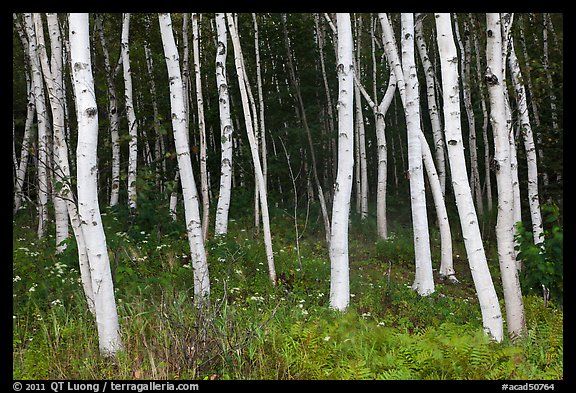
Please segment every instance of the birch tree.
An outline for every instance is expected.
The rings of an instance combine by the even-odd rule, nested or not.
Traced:
[[[48,33],[50,37],[51,57],[49,62],[44,36],[44,30],[41,13],[34,13],[33,17],[37,40],[38,53],[43,76],[46,83],[52,118],[53,144],[52,153],[53,169],[52,167],[54,195],[53,200],[55,215],[56,234],[55,238],[57,254],[62,252],[66,247],[64,242],[69,236],[68,228],[69,226],[68,215],[63,187],[63,182],[69,180],[64,178],[61,168],[62,161],[60,157],[62,142],[64,135],[64,102],[65,98],[63,90],[62,43],[57,16],[53,13],[47,14]]]
[[[538,169],[536,151],[533,134],[528,112],[528,108],[524,84],[522,83],[523,79],[518,60],[516,55],[513,41],[511,42],[510,54],[508,63],[510,68],[518,106],[518,115],[522,133],[526,155],[528,172],[528,198],[532,228],[532,232],[535,245],[542,243],[544,239],[538,189]]]
[[[26,68],[25,70],[27,93],[27,107],[25,124],[20,153],[20,159],[16,166],[14,190],[14,195],[13,214],[20,210],[23,197],[23,189],[25,176],[27,172],[28,166],[30,148],[32,144],[32,138],[34,138],[32,127],[35,115],[35,98],[33,94],[33,90],[31,74],[31,69],[29,43],[26,33],[17,15],[14,12],[13,18],[23,49]]]
[[[478,33],[477,33],[480,29],[477,25],[477,20],[474,27],[471,31],[473,38],[475,58],[476,62],[476,81],[480,95],[480,102],[483,116],[482,131],[484,150],[484,183],[483,187],[487,200],[487,208],[490,213],[493,209],[492,186],[490,164],[490,145],[488,137],[488,112],[486,103],[487,101],[483,81],[481,61],[481,54]],[[470,18],[472,21],[472,16]]]
[[[225,13],[216,13],[215,19],[217,32],[216,65],[216,81],[219,99],[220,128],[221,142],[221,171],[218,204],[217,204],[215,224],[215,236],[226,234],[228,226],[228,218],[230,206],[233,156],[232,152],[233,144],[232,140],[234,129],[230,113],[230,105],[228,84],[226,72],[226,63],[228,44],[228,40]]]
[[[446,174],[445,151],[445,146],[437,103],[435,88],[436,79],[434,67],[429,57],[426,43],[424,37],[422,24],[424,19],[424,14],[420,13],[415,13],[415,36],[416,46],[424,71],[426,86],[428,111],[431,123],[434,143],[434,148],[436,167],[443,196],[445,193]]]
[[[208,235],[209,212],[208,177],[207,163],[206,130],[204,114],[204,102],[202,90],[199,41],[200,37],[198,22],[198,13],[192,13],[191,16],[192,23],[193,45],[194,68],[198,118],[198,123],[200,135],[200,177],[202,200],[202,231],[205,240]]]
[[[350,210],[350,201],[352,185],[352,177],[354,161],[353,151],[354,131],[354,114],[353,45],[350,15],[346,13],[337,13],[337,21],[338,45],[337,49],[338,95],[338,164],[332,212],[331,234],[329,252],[331,264],[330,295],[330,307],[342,311],[346,310],[350,301],[349,278],[348,233],[348,221]]]
[[[445,134],[451,174],[452,185],[454,192],[463,236],[471,272],[480,305],[484,329],[493,339],[499,342],[503,339],[503,325],[501,312],[496,291],[490,273],[482,241],[476,212],[466,170],[464,151],[461,128],[460,109],[460,97],[458,79],[458,65],[457,54],[449,13],[435,13],[439,55],[441,60],[442,89],[443,93]]]
[[[514,244],[514,220],[512,180],[510,157],[510,142],[506,122],[504,88],[503,82],[502,37],[500,15],[496,13],[486,13],[487,28],[487,42],[486,46],[487,64],[485,78],[488,88],[490,103],[490,116],[494,137],[495,150],[494,155],[494,163],[498,192],[498,208],[496,230],[498,255],[505,301],[508,333],[513,338],[522,335],[525,329],[525,320],[523,302],[515,259]]]
[[[455,36],[458,42],[460,49],[461,56],[460,67],[462,75],[461,79],[462,85],[462,92],[468,125],[470,164],[470,175],[471,190],[476,202],[476,207],[479,215],[482,216],[484,211],[480,182],[480,178],[478,166],[478,161],[476,139],[476,125],[475,116],[472,105],[471,86],[470,87],[471,75],[471,53],[469,29],[466,20],[464,20],[464,39],[462,39],[459,30],[458,17],[454,13]]]
[[[434,286],[432,268],[425,195],[424,179],[422,155],[419,103],[419,86],[417,78],[414,53],[414,22],[412,13],[402,13],[401,18],[402,32],[401,36],[403,77],[406,82],[405,95],[405,113],[408,132],[408,152],[410,188],[416,264],[416,272],[413,287],[420,295],[425,296],[434,292]]]
[[[97,169],[98,116],[91,62],[89,32],[89,15],[72,13],[69,16],[69,31],[70,53],[76,101],[76,110],[78,121],[77,170],[77,181],[78,211],[85,242],[90,268],[95,307],[96,321],[98,331],[100,352],[105,356],[113,357],[122,347],[119,325],[105,234],[102,224],[98,200],[98,192],[96,179]]]
[[[184,104],[184,94],[179,56],[172,29],[171,14],[161,13],[158,16],[170,87],[171,116],[183,198],[187,236],[191,253],[194,276],[194,300],[197,305],[201,306],[208,302],[210,293],[209,273],[200,218],[198,197],[192,168],[189,145],[187,134],[186,110]]]
[[[376,208],[377,228],[378,236],[382,239],[387,239],[388,235],[386,212],[387,173],[387,163],[388,159],[386,138],[385,133],[386,126],[385,119],[386,114],[394,96],[396,89],[396,78],[393,71],[390,71],[390,75],[387,89],[379,105],[375,104],[376,96],[374,92],[374,100],[370,96],[355,75],[355,80],[358,85],[360,91],[374,113],[377,144],[378,163],[377,170],[377,185]]]
[[[113,70],[103,28],[102,16],[97,14],[95,17],[95,27],[99,37],[103,52],[104,66],[107,84],[108,104],[108,112],[110,127],[112,157],[111,180],[110,207],[118,204],[120,184],[120,160],[121,158],[119,134],[119,119],[117,105],[117,97],[115,83],[115,78],[122,64],[122,57],[120,56],[117,64]]]
[[[234,19],[232,14],[226,14],[227,18],[228,26],[232,40],[234,51],[234,57],[240,91],[246,130],[250,147],[255,173],[256,181],[258,186],[263,227],[265,247],[267,258],[269,278],[274,286],[276,283],[276,273],[275,269],[271,235],[268,209],[267,194],[265,189],[262,168],[259,156],[258,148],[253,129],[253,125],[252,116],[250,112],[249,101],[245,78],[245,70],[243,66],[243,62],[242,51]]]
[[[125,106],[128,122],[128,129],[130,137],[128,151],[129,151],[128,164],[128,206],[133,213],[137,206],[137,196],[136,181],[137,177],[138,139],[138,131],[133,100],[132,75],[130,65],[129,33],[130,25],[130,13],[124,13],[123,16],[121,42],[122,52],[121,52],[123,68],[125,102]]]
[[[36,35],[31,13],[24,14],[25,28],[28,40],[28,47],[31,69],[32,93],[34,97],[35,103],[37,122],[37,136],[38,140],[36,152],[37,152],[38,204],[38,221],[37,234],[39,239],[44,238],[47,229],[48,213],[48,174],[47,170],[48,164],[48,134],[47,125],[48,119],[41,66],[38,55]]]

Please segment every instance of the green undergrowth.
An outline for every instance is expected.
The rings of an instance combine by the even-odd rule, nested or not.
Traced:
[[[70,240],[64,253],[55,257],[52,237],[40,243],[24,214],[15,218],[13,242],[13,379],[446,379],[563,379],[563,307],[536,295],[524,296],[527,322],[527,333],[517,341],[491,342],[483,332],[479,308],[462,245],[455,244],[455,267],[460,284],[443,283],[436,274],[436,290],[431,296],[419,297],[410,287],[414,274],[410,232],[402,227],[394,228],[388,241],[377,240],[369,224],[363,226],[353,220],[350,234],[351,304],[345,314],[329,309],[330,265],[320,224],[299,216],[299,243],[295,241],[294,220],[279,211],[273,212],[272,229],[278,283],[271,286],[262,238],[255,233],[252,217],[232,218],[228,236],[206,240],[211,282],[210,304],[200,309],[194,306],[190,255],[184,229],[168,219],[142,221],[136,218],[126,227],[126,211],[104,210],[104,220],[124,348],[113,361],[100,357],[94,318],[87,309],[79,278],[75,245]],[[439,250],[433,246],[434,261],[438,261]],[[498,287],[497,260],[494,279]]]

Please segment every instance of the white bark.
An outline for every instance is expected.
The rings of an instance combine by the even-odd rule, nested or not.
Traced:
[[[548,91],[551,113],[553,130],[556,132],[559,132],[556,97],[554,83],[551,72],[549,62],[548,37],[548,31],[551,27],[551,22],[549,17],[543,16],[544,21],[543,38],[543,50],[542,65],[546,74],[546,78],[548,85]]]
[[[112,156],[110,206],[118,205],[120,182],[120,154],[119,129],[119,120],[117,108],[116,88],[114,81],[116,72],[119,68],[113,69],[110,60],[109,53],[104,35],[101,16],[97,15],[95,18],[96,29],[98,33],[103,52],[104,64],[107,83],[108,103],[108,111],[110,126],[111,144]]]
[[[128,174],[128,205],[131,210],[135,210],[137,206],[137,191],[136,187],[137,171],[137,152],[138,132],[133,100],[132,78],[130,65],[129,48],[130,13],[124,13],[123,16],[121,41],[123,73],[125,88],[125,106],[128,122],[128,129],[130,137],[129,145]]]
[[[519,36],[523,54],[525,68],[525,78],[530,95],[530,99],[535,128],[539,130],[541,125],[539,112],[537,102],[535,95],[535,89],[533,88],[530,70],[530,59],[528,55],[526,44],[526,38],[523,27],[523,23],[519,23]],[[544,155],[542,147],[541,133],[537,131],[536,133],[537,151],[537,155],[540,159],[540,163],[544,163]],[[541,168],[542,183],[545,188],[549,185],[548,176],[542,164],[540,170]]]
[[[232,14],[227,14],[228,26],[232,40],[235,56],[234,56],[240,91],[246,129],[254,166],[256,181],[258,185],[265,246],[269,273],[269,278],[274,286],[276,283],[276,274],[275,269],[269,218],[267,198],[267,194],[264,185],[264,181],[262,169],[258,152],[258,148],[253,129],[253,124],[249,106],[249,101],[243,64],[243,58],[239,39]]]
[[[484,167],[485,175],[484,188],[487,200],[487,208],[489,212],[493,210],[492,187],[490,165],[490,144],[488,138],[488,112],[486,102],[486,95],[482,81],[483,81],[481,61],[481,55],[478,34],[475,32],[479,30],[479,26],[475,26],[473,30],[474,48],[476,63],[476,74],[477,78],[476,83],[479,83],[480,100],[483,117],[482,132],[484,148]]]
[[[464,43],[460,36],[457,14],[454,14],[455,36],[459,44],[461,56],[460,63],[462,76],[461,77],[463,99],[468,122],[469,147],[470,163],[470,180],[473,197],[476,201],[476,207],[479,215],[483,216],[483,204],[478,166],[478,161],[476,139],[476,124],[474,112],[472,107],[471,86],[470,88],[471,74],[471,70],[470,66],[471,60],[470,36],[465,34]],[[468,31],[467,23],[464,20],[464,31]]]
[[[186,123],[186,112],[184,104],[184,92],[182,86],[182,78],[179,61],[179,57],[173,34],[170,14],[162,13],[158,15],[161,34],[164,50],[170,87],[171,116],[183,196],[185,215],[185,220],[194,273],[194,287],[195,303],[200,306],[209,300],[210,290],[209,274],[199,211],[199,204],[191,161],[189,145],[187,135],[188,131]]]
[[[532,232],[535,245],[542,243],[544,239],[538,189],[538,171],[536,151],[531,124],[529,118],[525,87],[522,82],[523,78],[515,51],[513,41],[510,51],[509,63],[513,83],[516,94],[516,99],[518,103],[518,113],[526,154],[528,173],[528,197],[532,227]]]
[[[419,55],[423,66],[426,83],[428,109],[431,122],[433,138],[434,138],[434,149],[436,161],[436,167],[442,191],[442,195],[445,195],[446,172],[445,151],[445,146],[437,103],[435,91],[435,75],[434,68],[430,60],[423,32],[422,23],[425,14],[416,14],[415,25],[415,38]]]
[[[204,103],[202,89],[200,61],[199,38],[198,13],[192,13],[191,17],[192,23],[193,45],[194,69],[197,105],[198,119],[198,123],[200,134],[200,177],[202,200],[202,230],[204,239],[207,239],[208,234],[209,214],[208,176],[207,171],[207,158],[206,135],[204,112]]]
[[[225,15],[224,13],[216,13],[216,25],[218,41],[216,52],[216,82],[218,91],[219,99],[220,129],[221,133],[221,172],[219,193],[219,197],[216,211],[215,236],[226,234],[228,227],[228,217],[230,208],[233,152],[233,145],[232,138],[234,131],[230,113],[230,105],[228,83],[226,73],[226,62],[228,43]]]
[[[342,311],[346,310],[350,301],[349,278],[348,233],[348,221],[350,209],[350,201],[354,160],[353,154],[354,128],[354,94],[353,46],[350,15],[346,13],[338,13],[337,18],[338,46],[338,63],[337,67],[338,77],[338,150],[338,168],[334,194],[330,245],[329,252],[331,264],[330,295],[330,307]]]
[[[37,160],[38,164],[37,168],[38,186],[38,216],[39,218],[37,232],[38,238],[42,239],[45,235],[47,227],[48,215],[48,175],[47,171],[48,161],[48,139],[46,102],[44,92],[44,87],[40,63],[37,50],[36,35],[31,12],[24,15],[26,33],[28,38],[28,47],[31,69],[32,91],[34,98],[37,117],[38,140],[37,149]]]
[[[525,321],[523,303],[518,274],[515,261],[514,242],[514,220],[512,179],[510,159],[510,145],[505,112],[504,79],[502,67],[502,38],[500,17],[499,13],[487,13],[487,62],[486,77],[490,99],[490,114],[495,143],[494,162],[495,162],[498,193],[498,211],[496,229],[498,255],[505,301],[508,331],[511,337],[522,335],[525,328]]]
[[[377,209],[376,213],[377,219],[377,228],[378,236],[382,239],[387,239],[388,235],[386,213],[387,172],[387,147],[385,133],[386,124],[385,119],[386,114],[394,96],[396,89],[396,78],[393,71],[391,71],[388,86],[383,98],[378,106],[363,87],[360,82],[356,79],[359,89],[373,111],[375,119],[375,128],[377,140],[378,163],[377,172],[377,195],[376,199]]]
[[[77,175],[78,211],[89,260],[96,313],[96,322],[98,330],[100,352],[106,356],[115,356],[122,346],[112,280],[105,235],[100,214],[96,176],[97,170],[98,114],[91,65],[89,31],[89,14],[80,14],[70,13],[69,18],[69,30],[70,52],[78,118]]]
[[[265,131],[264,108],[264,103],[262,83],[261,70],[259,35],[258,25],[255,13],[252,13],[253,25],[254,25],[255,47],[257,81],[259,121],[259,130],[260,140],[259,142],[261,150],[262,168],[264,180],[264,187],[267,191],[267,155]]]
[[[405,105],[405,113],[408,132],[408,148],[409,174],[415,254],[415,260],[416,270],[414,282],[412,286],[420,295],[425,296],[434,292],[434,283],[433,278],[426,206],[423,165],[422,154],[419,103],[419,86],[417,78],[414,53],[414,22],[412,13],[402,13],[401,17],[402,25],[402,66],[404,75],[406,96]]]
[[[493,339],[499,342],[503,340],[503,325],[501,312],[496,292],[490,273],[481,237],[479,225],[466,170],[464,151],[461,128],[457,53],[451,26],[450,15],[446,13],[438,13],[436,17],[437,38],[441,64],[445,132],[452,182],[466,250],[472,276],[480,305],[484,329]]]
[[[27,68],[26,72],[27,92],[27,113],[24,128],[24,133],[21,146],[20,156],[20,160],[16,168],[15,176],[13,214],[15,214],[21,207],[23,195],[22,189],[24,184],[24,179],[27,172],[29,157],[29,153],[33,137],[32,126],[35,114],[35,99],[32,93],[32,82],[29,70],[31,69],[29,57],[28,39],[26,38],[26,34],[16,14],[12,15],[22,44]]]
[[[52,13],[47,15],[47,22],[50,39],[51,53],[50,61],[47,54],[41,13],[34,13],[33,16],[37,40],[38,55],[47,89],[52,116],[53,144],[52,154],[53,164],[53,199],[55,213],[56,241],[56,255],[65,250],[66,246],[63,242],[69,237],[68,229],[69,225],[67,208],[63,193],[63,182],[69,180],[64,178],[62,170],[61,148],[64,136],[64,93],[62,89],[63,85],[62,52],[61,39],[57,16]]]

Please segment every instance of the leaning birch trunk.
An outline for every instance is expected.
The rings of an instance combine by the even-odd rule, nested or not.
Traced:
[[[48,175],[47,171],[48,157],[47,114],[41,68],[38,56],[37,49],[36,36],[31,12],[24,14],[26,32],[29,42],[28,46],[31,69],[32,90],[35,101],[35,105],[37,117],[38,140],[37,151],[37,156],[38,166],[37,170],[38,184],[38,215],[39,219],[38,223],[37,234],[39,239],[44,238],[47,229],[48,213]]]
[[[464,43],[462,40],[459,33],[457,14],[454,15],[455,36],[458,42],[462,58],[460,62],[462,76],[461,78],[463,99],[468,122],[469,147],[470,161],[470,175],[471,190],[476,202],[477,213],[482,217],[484,209],[480,183],[480,178],[478,166],[478,161],[476,139],[476,124],[475,117],[472,105],[471,89],[470,82],[471,69],[470,65],[471,61],[470,37],[468,33],[468,26],[466,21],[464,21]]]
[[[107,84],[108,102],[108,107],[110,127],[112,158],[111,179],[110,207],[118,204],[120,183],[120,151],[119,128],[119,119],[117,107],[116,89],[114,79],[116,73],[116,69],[112,69],[107,46],[103,30],[101,15],[96,15],[95,20],[96,29],[98,33],[103,52],[104,64]]]
[[[381,103],[378,106],[368,94],[355,75],[355,81],[360,91],[373,111],[375,119],[375,128],[377,140],[378,161],[377,174],[377,195],[376,199],[377,209],[376,213],[377,219],[377,231],[379,238],[386,240],[388,236],[387,226],[386,211],[387,167],[387,150],[385,134],[386,123],[385,122],[385,116],[392,101],[396,88],[396,78],[393,71],[391,71],[388,86]]]
[[[487,13],[487,66],[485,78],[488,88],[490,100],[490,114],[495,143],[494,159],[498,192],[498,209],[496,230],[498,254],[506,309],[507,325],[509,335],[513,338],[522,335],[525,329],[525,320],[523,302],[517,268],[516,267],[514,247],[514,223],[512,179],[510,160],[510,143],[506,123],[505,104],[502,63],[502,40],[500,16],[498,13]]]
[[[58,25],[57,14],[47,14],[49,32],[51,39],[51,60],[49,64],[44,42],[42,21],[38,14],[34,14],[36,29],[38,33],[41,65],[49,93],[50,102],[53,115],[53,127],[54,177],[58,192],[58,197],[65,205],[66,209],[65,213],[69,218],[77,244],[81,280],[89,311],[95,316],[94,294],[92,288],[92,282],[88,256],[74,194],[71,188],[68,149],[64,131],[65,111],[65,97],[63,77],[63,64],[62,39]]]
[[[334,193],[332,215],[331,234],[329,252],[331,264],[330,295],[330,307],[342,311],[346,310],[350,301],[349,278],[348,233],[348,222],[350,210],[350,201],[352,185],[352,177],[354,161],[353,151],[354,131],[354,94],[353,46],[350,15],[346,13],[337,13],[337,19],[338,45],[337,49],[338,91],[338,167]]]
[[[441,60],[441,68],[444,109],[444,120],[451,177],[466,250],[473,279],[480,305],[484,329],[494,340],[500,342],[503,338],[503,325],[501,312],[496,292],[490,273],[482,241],[476,212],[467,175],[461,129],[457,53],[451,26],[450,14],[446,13],[435,14],[437,33],[438,47]]]
[[[199,36],[198,13],[192,13],[191,17],[192,23],[193,45],[194,68],[198,118],[198,123],[200,134],[200,176],[202,200],[202,230],[204,239],[207,239],[208,235],[209,213],[209,203],[207,160],[206,135],[204,112],[204,103],[202,91],[199,42],[200,38]]]
[[[67,180],[63,176],[60,166],[63,162],[60,157],[62,144],[60,138],[64,138],[64,101],[62,69],[62,42],[57,17],[54,13],[47,14],[47,21],[51,47],[51,60],[49,64],[44,35],[44,31],[41,14],[35,12],[33,16],[37,40],[38,55],[46,84],[52,116],[53,144],[52,152],[53,158],[53,182],[54,194],[53,201],[55,212],[55,220],[56,234],[55,238],[56,248],[56,254],[63,252],[66,248],[65,240],[69,237],[68,229],[69,225],[68,214],[65,198],[63,194],[63,183]]]
[[[255,13],[252,13],[253,25],[254,25],[255,47],[256,65],[258,98],[259,122],[260,138],[259,145],[260,143],[262,162],[262,168],[264,180],[264,187],[267,191],[267,153],[265,132],[264,107],[264,103],[262,83],[260,54],[259,33],[258,25]]]
[[[484,148],[484,169],[485,173],[484,188],[487,200],[487,207],[489,213],[493,210],[492,186],[490,170],[490,146],[488,138],[488,112],[486,102],[486,94],[482,83],[483,77],[482,78],[481,55],[478,35],[479,27],[475,24],[474,35],[474,48],[476,63],[476,76],[477,78],[476,82],[479,86],[481,107],[483,115],[482,133]]]
[[[406,112],[407,104],[407,100],[406,95],[407,85],[395,42],[394,36],[390,22],[385,13],[378,13],[382,28],[382,35],[385,52],[389,65],[396,75],[397,83],[402,103]],[[422,268],[419,269],[418,281],[433,282],[433,277],[426,277],[432,272],[431,267],[425,266],[429,263],[425,261]],[[421,146],[427,143],[425,136],[420,129],[419,134],[419,142]],[[446,225],[449,223],[440,216],[438,220],[439,225]],[[432,160],[425,160],[423,165],[433,165]],[[435,177],[430,177],[429,181],[440,181]],[[445,202],[442,200],[435,200],[436,204]],[[441,235],[448,232],[441,229]],[[427,228],[420,227],[419,230],[422,231]],[[435,169],[429,168],[430,171],[435,172]],[[447,241],[445,238],[443,242],[445,245]],[[421,154],[420,158],[422,161],[423,157]],[[419,129],[419,123],[416,123]],[[414,230],[415,235],[418,232]],[[431,258],[429,262],[431,266]],[[424,274],[424,278],[420,277]],[[424,262],[420,261],[421,265]],[[416,242],[415,247],[416,250]]]
[[[445,149],[444,139],[442,134],[442,130],[435,91],[435,71],[429,57],[423,31],[422,22],[425,14],[416,13],[415,26],[415,38],[419,55],[423,66],[426,83],[428,108],[434,142],[434,149],[436,161],[436,167],[443,195],[445,195],[446,172]]]
[[[242,53],[239,39],[232,14],[227,14],[228,27],[231,34],[235,57],[235,62],[239,85],[246,129],[251,151],[255,174],[259,192],[262,222],[263,223],[264,239],[268,265],[269,277],[274,286],[276,283],[276,274],[275,269],[269,218],[267,198],[267,194],[264,185],[264,180],[259,155],[258,149],[253,130],[253,125],[249,106],[249,101],[244,72]]]
[[[519,118],[522,129],[522,135],[526,154],[528,173],[528,198],[534,243],[535,245],[542,244],[544,239],[538,189],[538,171],[536,151],[528,110],[525,87],[522,83],[523,78],[515,51],[513,41],[510,50],[509,65],[511,70],[511,74],[518,104],[518,108]]]
[[[210,291],[209,273],[200,218],[198,197],[192,168],[189,145],[187,136],[188,132],[186,120],[186,110],[184,104],[184,93],[180,68],[178,52],[174,38],[170,14],[160,13],[158,16],[170,87],[171,116],[182,191],[187,235],[190,248],[194,275],[194,301],[197,306],[202,306],[208,303]]]
[[[29,153],[34,135],[32,131],[32,125],[34,120],[35,110],[35,98],[32,91],[33,89],[31,74],[31,66],[29,58],[29,46],[25,31],[22,26],[16,14],[12,15],[22,44],[27,68],[26,72],[27,90],[27,113],[24,128],[24,134],[21,147],[20,157],[20,161],[16,169],[14,191],[14,197],[13,214],[20,210],[23,197],[23,193],[24,179],[27,172],[29,157]]]
[[[216,13],[217,44],[216,53],[216,82],[218,91],[219,99],[220,129],[221,133],[221,172],[218,204],[217,204],[215,224],[215,236],[226,234],[228,230],[228,218],[230,206],[232,180],[233,144],[232,139],[234,130],[230,113],[230,105],[227,76],[226,75],[226,62],[228,43],[225,15],[224,13]]]
[[[358,128],[358,140],[359,146],[358,150],[360,159],[358,164],[360,169],[360,209],[361,219],[364,220],[368,218],[368,183],[367,166],[366,149],[365,132],[364,121],[361,103],[360,90],[356,86],[355,91],[356,114],[357,114],[356,120]]]
[[[123,72],[125,88],[125,105],[128,122],[128,129],[130,137],[129,145],[128,176],[128,206],[133,213],[137,206],[137,192],[136,188],[137,170],[137,144],[138,140],[137,125],[133,100],[132,77],[130,65],[129,48],[129,37],[130,13],[123,14],[122,32],[121,39]]]
[[[414,282],[412,286],[421,296],[426,296],[434,292],[434,286],[426,206],[422,150],[420,135],[421,134],[419,104],[419,86],[417,78],[414,53],[414,22],[412,13],[402,13],[401,17],[402,25],[402,39],[401,43],[402,51],[402,64],[405,83],[405,113],[408,132],[408,148],[409,176],[415,249],[415,260],[416,270]]]
[[[104,356],[113,357],[122,347],[119,325],[105,234],[102,223],[98,201],[98,192],[96,178],[97,166],[98,114],[91,65],[89,31],[89,14],[80,14],[70,13],[69,18],[69,31],[70,53],[76,100],[76,111],[78,119],[77,178],[78,211],[89,260],[94,298],[100,351]]]

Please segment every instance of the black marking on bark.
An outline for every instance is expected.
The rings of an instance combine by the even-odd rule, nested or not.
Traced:
[[[498,84],[499,82],[498,78],[493,74],[491,68],[489,67],[486,68],[485,81],[488,86],[494,86]]]
[[[97,114],[97,108],[93,107],[89,107],[91,108],[87,108],[86,111],[85,111],[88,117],[91,118],[95,117]]]
[[[449,139],[447,143],[452,146],[456,145],[457,143],[457,141],[453,139]]]

